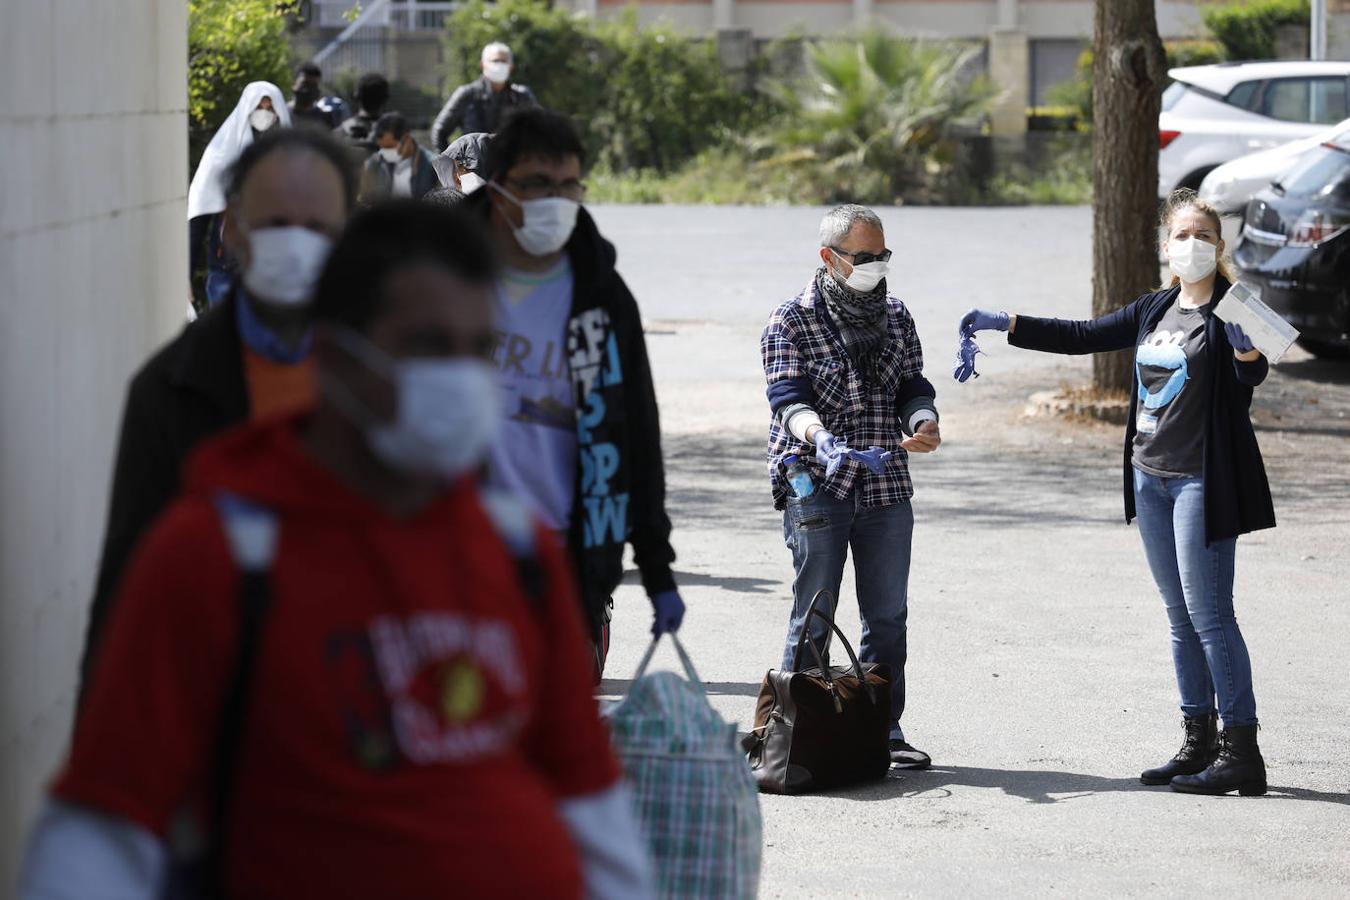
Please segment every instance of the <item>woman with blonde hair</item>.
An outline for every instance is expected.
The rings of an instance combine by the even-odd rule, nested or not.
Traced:
[[[1257,743],[1257,720],[1249,655],[1234,613],[1233,595],[1236,537],[1275,525],[1272,498],[1249,412],[1253,391],[1267,377],[1268,362],[1237,325],[1217,320],[1212,309],[1234,281],[1224,263],[1219,213],[1188,190],[1172,195],[1162,217],[1167,236],[1163,249],[1173,275],[1169,283],[1108,315],[1086,321],[1046,319],[973,309],[960,321],[964,340],[985,329],[1005,330],[1012,346],[1065,354],[1085,354],[1135,348],[1134,382],[1124,448],[1124,493],[1126,522],[1137,517],[1145,554],[1167,612],[1185,736],[1181,750],[1167,764],[1141,773],[1141,782],[1188,793],[1260,795],[1267,791],[1265,767]],[[1215,697],[1224,730],[1217,729]]]

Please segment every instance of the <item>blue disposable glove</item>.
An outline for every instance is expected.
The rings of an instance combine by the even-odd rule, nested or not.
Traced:
[[[667,632],[676,632],[680,628],[686,608],[684,603],[676,590],[669,590],[658,593],[650,598],[654,611],[654,623],[652,627],[652,634],[657,637]]]
[[[1245,354],[1255,349],[1254,345],[1239,324],[1229,322],[1224,324],[1224,329],[1230,343],[1236,353]]]
[[[960,321],[959,334],[964,337],[972,336],[977,332],[983,330],[990,330],[1007,331],[1010,323],[1010,316],[1005,312],[995,312],[978,309],[971,309]]]
[[[827,478],[834,475],[845,457],[845,448],[838,443],[834,435],[822,428],[818,428],[813,437],[813,441],[816,447],[816,458],[818,463],[825,467]]]
[[[963,335],[960,340],[957,359],[953,371],[954,378],[961,383],[965,383],[972,375],[979,378],[979,373],[975,371],[975,357],[981,352],[972,335]]]
[[[887,451],[880,447],[873,446],[864,451],[850,449],[846,451],[848,457],[864,465],[875,474],[881,474],[887,462],[891,460],[893,456],[892,452]]]

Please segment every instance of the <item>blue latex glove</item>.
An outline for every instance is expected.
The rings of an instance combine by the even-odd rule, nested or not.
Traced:
[[[975,371],[975,356],[982,352],[971,335],[962,335],[960,342],[956,363],[953,370],[953,377],[960,383],[966,382],[971,376],[979,377],[979,373]]]
[[[1224,323],[1224,329],[1229,341],[1235,352],[1242,354],[1248,353],[1255,349],[1254,345],[1238,323]]]
[[[816,458],[818,463],[825,467],[827,478],[834,475],[845,457],[846,448],[839,444],[834,435],[822,428],[818,428],[813,438],[816,448]]]
[[[892,452],[884,450],[880,447],[873,446],[864,451],[850,449],[846,451],[848,457],[864,465],[875,474],[881,474],[886,464],[893,456]]]
[[[972,309],[960,320],[959,333],[962,337],[972,336],[977,332],[983,330],[990,330],[1007,331],[1010,323],[1010,316],[1005,312],[995,312],[978,309]]]
[[[676,632],[680,628],[686,607],[676,589],[661,592],[650,598],[654,611],[654,622],[652,628],[652,634],[657,637],[667,632]]]

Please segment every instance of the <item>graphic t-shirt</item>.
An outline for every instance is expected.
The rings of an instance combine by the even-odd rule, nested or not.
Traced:
[[[566,349],[566,328],[571,310],[574,278],[566,256],[557,266],[543,273],[525,273],[507,269],[498,288],[495,310],[498,341],[492,358],[500,371],[507,416],[489,462],[489,481],[527,501],[548,526],[559,532],[568,530],[573,506],[578,456],[574,395]]]
[[[53,789],[58,798],[166,833],[171,817],[207,783],[222,703],[238,654],[239,578],[211,499],[225,488],[277,510],[279,534],[241,744],[227,847],[228,896],[270,898],[581,897],[582,882],[574,845],[557,809],[560,801],[610,788],[620,777],[591,690],[593,673],[577,599],[559,546],[540,528],[538,558],[546,587],[537,597],[526,594],[511,556],[468,480],[410,519],[392,518],[332,476],[301,449],[295,419],[235,431],[203,446],[189,466],[186,497],[174,504],[141,543],[124,580],[78,720],[69,762]]]
[[[1154,330],[1148,334],[1137,349],[1136,364],[1138,387],[1137,431],[1133,448],[1133,465],[1143,471],[1161,477],[1198,477],[1202,474],[1205,425],[1211,403],[1211,378],[1205,329],[1211,308],[1183,309],[1177,301],[1169,308]]]

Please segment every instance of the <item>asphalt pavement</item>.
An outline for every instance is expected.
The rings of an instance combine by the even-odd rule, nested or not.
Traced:
[[[935,758],[931,772],[899,772],[872,786],[811,797],[761,796],[765,833],[762,897],[804,897],[1350,896],[1350,571],[1345,562],[1350,527],[1350,364],[1326,364],[1296,349],[1258,392],[1253,412],[1274,491],[1279,528],[1239,540],[1235,607],[1251,652],[1271,792],[1264,798],[1189,797],[1138,784],[1137,772],[1168,759],[1182,739],[1165,617],[1134,529],[1123,524],[1119,427],[1024,416],[1031,393],[1089,380],[1089,360],[1016,351],[997,335],[985,338],[979,378],[960,386],[950,378],[957,319],[972,304],[1026,314],[1087,317],[1090,306],[1090,211],[1085,208],[943,209],[882,209],[893,257],[891,286],[913,312],[925,347],[926,375],[937,384],[944,442],[937,454],[913,460],[916,524],[910,594],[907,737]],[[761,677],[780,657],[790,602],[790,557],[768,491],[763,452],[769,417],[758,353],[759,334],[772,308],[804,287],[813,271],[821,209],[601,207],[594,211],[643,310],[661,408],[679,582],[689,608],[682,636],[719,712],[748,729]],[[634,576],[620,589],[605,694],[621,693],[649,639],[650,609]],[[857,641],[856,603],[849,574],[842,590],[840,625]]]

